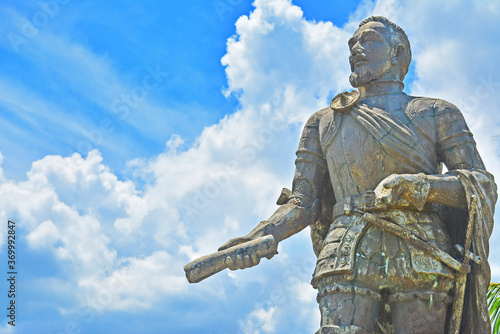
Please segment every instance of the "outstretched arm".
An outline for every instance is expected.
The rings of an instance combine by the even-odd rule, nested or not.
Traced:
[[[303,131],[297,153],[296,166],[291,195],[281,205],[269,219],[261,222],[247,236],[231,239],[218,249],[222,250],[266,235],[272,234],[276,241],[279,242],[299,232],[315,221],[319,213],[321,204],[319,198],[323,192],[323,188],[327,177],[327,169],[320,145],[318,130],[319,120],[322,114],[320,112],[313,115],[306,124]],[[259,263],[260,259],[253,254],[246,254],[228,258],[226,262],[231,270],[248,268]]]

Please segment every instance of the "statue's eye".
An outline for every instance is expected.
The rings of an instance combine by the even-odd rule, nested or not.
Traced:
[[[352,38],[350,39],[349,39],[348,43],[349,49],[352,49],[355,44],[355,40]]]
[[[369,34],[363,35],[362,40],[363,43],[379,42],[381,41],[381,37],[379,35],[371,33],[372,34]]]

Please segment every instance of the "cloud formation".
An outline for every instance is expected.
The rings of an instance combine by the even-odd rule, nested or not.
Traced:
[[[406,30],[412,43],[414,59],[414,79],[408,87],[412,94],[445,98],[461,107],[474,133],[486,164],[495,174],[500,173],[497,147],[493,136],[498,135],[498,116],[500,71],[494,58],[500,46],[490,41],[500,33],[497,23],[500,13],[500,5],[492,1],[470,3],[464,0],[439,5],[429,1],[418,2],[384,0],[364,3],[344,27],[336,27],[331,23],[306,20],[301,9],[287,0],[255,0],[252,14],[240,17],[236,24],[236,34],[227,40],[227,52],[221,61],[226,70],[228,83],[223,92],[237,96],[241,107],[212,126],[206,127],[193,144],[188,147],[180,136],[174,134],[166,144],[164,152],[156,156],[130,161],[129,166],[141,184],[119,179],[114,171],[105,165],[99,152],[94,150],[85,157],[75,154],[67,157],[47,156],[33,163],[24,180],[18,182],[5,178],[0,170],[0,220],[15,219],[22,223],[31,252],[47,251],[65,271],[61,280],[74,292],[75,304],[82,303],[102,312],[143,310],[165,305],[165,300],[188,298],[194,302],[205,302],[209,298],[245,312],[234,322],[253,333],[314,332],[319,321],[313,291],[308,282],[314,266],[312,249],[306,232],[282,243],[279,255],[255,268],[242,272],[222,273],[200,285],[188,287],[181,266],[194,258],[213,252],[229,238],[245,234],[261,220],[267,218],[276,208],[274,203],[282,187],[289,187],[293,173],[293,160],[302,124],[315,111],[325,106],[334,93],[348,89],[347,41],[361,19],[373,14],[386,15]],[[500,281],[499,254],[492,250],[493,278]],[[94,59],[76,46],[68,50],[74,62],[81,58]],[[99,79],[97,87],[83,86],[84,94],[95,96],[95,90],[108,84]],[[92,63],[90,75],[109,68],[100,63]],[[204,309],[201,319],[217,317],[216,310]],[[96,102],[107,108],[111,97],[101,96]],[[414,19],[415,13],[421,13],[419,21]],[[227,296],[226,291],[238,297]]]

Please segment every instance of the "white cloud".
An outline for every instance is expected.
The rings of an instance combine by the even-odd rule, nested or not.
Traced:
[[[310,303],[310,302],[315,300],[317,292],[312,287],[309,282],[302,281],[298,281],[293,288],[294,292],[294,294],[299,302],[302,303]]]
[[[240,327],[243,333],[246,334],[274,333],[276,328],[276,321],[274,318],[275,312],[276,314],[277,306],[266,309],[264,308],[257,308],[248,315],[246,319],[240,322]]]
[[[16,327],[8,324],[1,327],[0,328],[0,333],[2,334],[6,334],[15,333],[16,329]]]
[[[93,308],[97,311],[108,310],[135,310],[143,308],[151,308],[154,303],[160,302],[162,298],[185,293],[188,284],[186,280],[175,268],[181,268],[181,262],[165,252],[161,251],[157,251],[149,256],[142,258],[131,258],[122,260],[124,264],[121,269],[118,269],[106,278],[97,281],[93,277],[83,278],[79,281],[79,286],[91,293],[84,296],[85,304]]]
[[[30,246],[35,248],[40,247],[46,247],[55,243],[60,239],[60,234],[57,228],[51,220],[48,220],[43,222],[30,233],[27,237],[28,242]]]
[[[311,266],[303,265],[298,279],[284,287],[282,278],[288,279],[287,268],[297,268],[298,253],[312,255],[311,246],[305,235],[284,242],[282,254],[256,268],[219,277],[188,288],[182,272],[182,265],[197,256],[210,253],[229,238],[244,234],[272,213],[281,187],[290,186],[293,169],[293,154],[297,145],[301,122],[318,109],[324,107],[333,94],[348,88],[347,40],[358,22],[372,12],[389,15],[408,32],[414,47],[416,81],[409,87],[413,93],[445,98],[457,104],[480,84],[480,77],[500,80],[500,74],[494,65],[497,46],[490,46],[488,29],[498,29],[492,18],[499,17],[496,5],[491,3],[486,14],[481,3],[468,4],[471,16],[483,13],[485,20],[468,19],[460,28],[460,37],[455,37],[457,26],[442,20],[463,13],[462,3],[449,3],[443,8],[431,2],[407,2],[381,1],[363,6],[342,29],[327,22],[312,22],[305,20],[301,10],[286,0],[256,0],[253,13],[237,21],[237,34],[228,40],[226,56],[222,59],[228,79],[227,93],[237,95],[241,102],[241,109],[205,129],[191,147],[181,151],[182,138],[173,135],[163,154],[129,163],[136,175],[147,183],[141,192],[132,181],[122,181],[103,163],[100,153],[94,150],[85,159],[77,154],[70,157],[48,156],[34,163],[24,182],[6,180],[0,172],[0,219],[18,217],[29,233],[29,245],[35,249],[44,248],[51,250],[61,266],[68,266],[68,284],[82,301],[100,310],[131,310],[135,308],[151,308],[163,300],[184,294],[190,298],[202,298],[200,291],[215,298],[225,298],[226,286],[257,284],[264,294],[281,293],[268,305],[255,307],[241,325],[251,324],[250,333],[274,333],[283,314],[299,314],[289,325],[314,331],[319,321],[313,293],[302,270]],[[496,130],[498,95],[493,93],[487,98],[480,100],[473,112],[464,109],[489,168],[498,173],[498,157],[489,137]],[[79,59],[89,56],[76,46],[67,52]],[[413,20],[408,13],[422,13],[422,20]],[[84,86],[85,94],[93,95],[95,89]],[[493,260],[494,275],[498,275],[498,262]],[[107,105],[109,97],[101,96],[99,102]],[[91,64],[96,71],[110,69]],[[476,52],[467,52],[468,45],[474,45]]]
[[[244,107],[257,108],[267,105],[275,113],[281,113],[292,120],[302,121],[313,112],[324,106],[326,97],[335,91],[346,88],[348,75],[347,46],[348,33],[334,26],[329,22],[310,22],[305,20],[301,9],[285,0],[255,1],[256,9],[248,16],[242,16],[236,23],[237,35],[228,40],[227,53],[222,59],[222,64],[226,66],[228,81],[227,91],[238,94]]]

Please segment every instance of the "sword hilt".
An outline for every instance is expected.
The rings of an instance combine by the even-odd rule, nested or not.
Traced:
[[[480,264],[482,261],[482,257],[478,256],[470,251],[469,250],[465,251],[465,249],[461,245],[457,244],[456,243],[455,248],[463,257],[473,261],[477,264]]]

